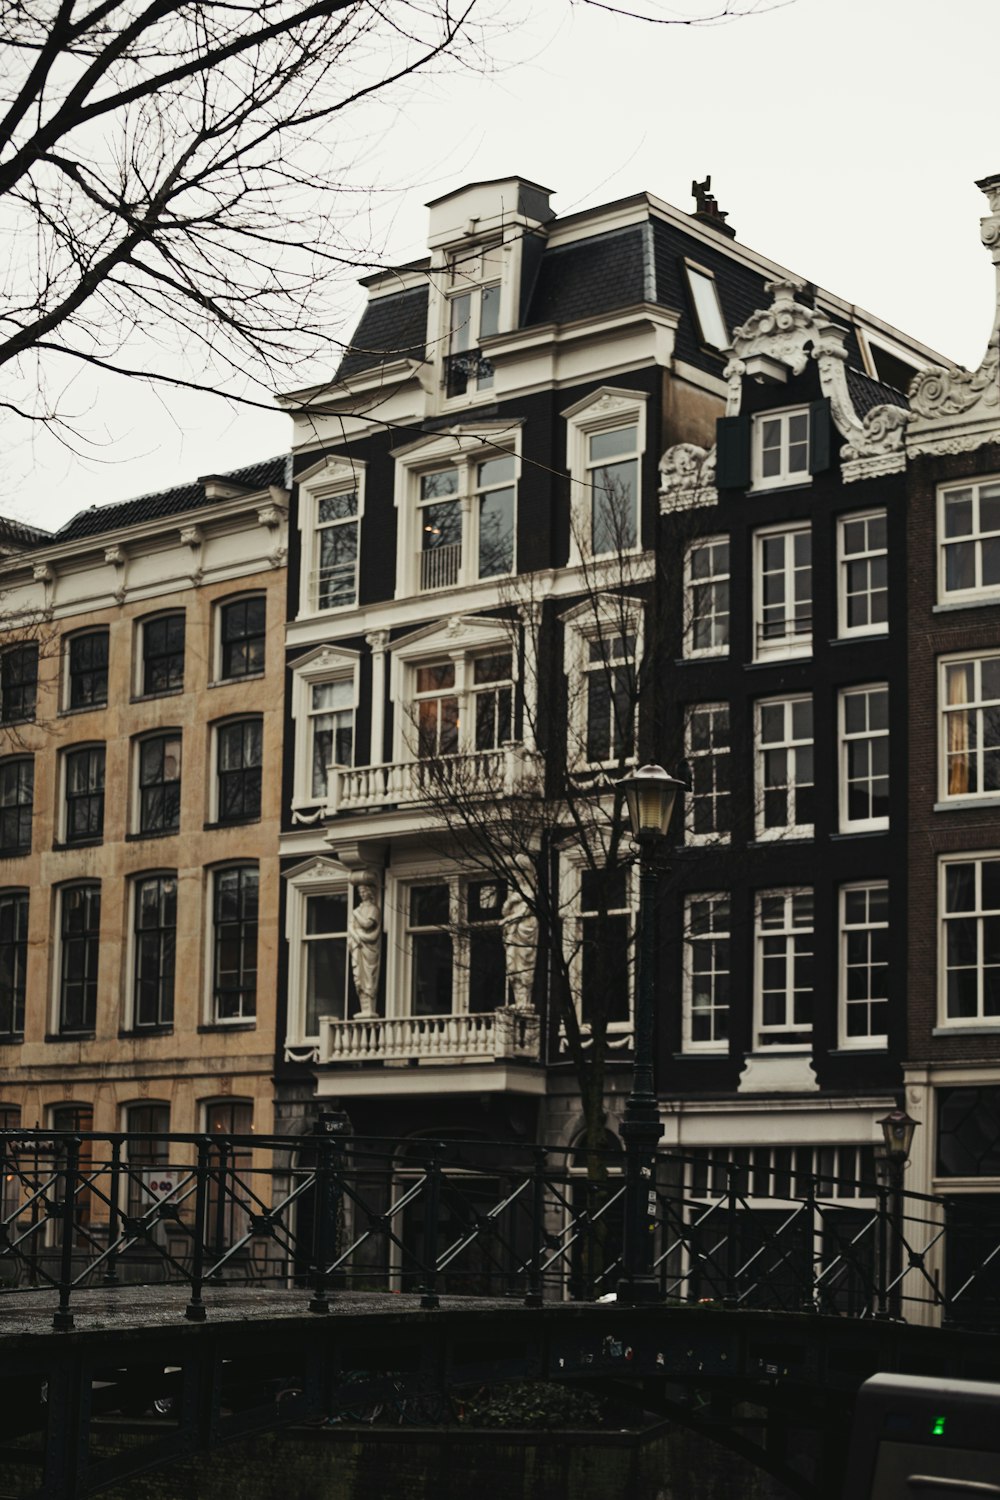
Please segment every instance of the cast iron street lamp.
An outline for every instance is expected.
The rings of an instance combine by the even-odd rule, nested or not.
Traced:
[[[668,831],[676,795],[684,785],[658,765],[648,764],[618,783],[627,803],[633,834],[639,848],[640,890],[637,948],[635,1027],[632,1080],[621,1129],[626,1151],[626,1183],[622,1281],[618,1285],[618,1300],[635,1302],[656,1300],[660,1292],[653,1268],[656,1207],[655,1180],[655,1152],[661,1133],[654,1083],[653,1044],[657,869],[655,862],[656,846]]]
[[[891,1262],[887,1263],[884,1228],[882,1236],[882,1290],[880,1311],[895,1319],[901,1317],[902,1291],[902,1256],[904,1237],[902,1192],[904,1170],[909,1157],[915,1131],[920,1122],[913,1120],[904,1109],[895,1109],[878,1122],[883,1134],[884,1157],[888,1170],[888,1179],[891,1196],[891,1215],[892,1229]],[[886,1308],[885,1285],[887,1278],[891,1285]],[[883,1204],[882,1218],[884,1223],[885,1209]]]

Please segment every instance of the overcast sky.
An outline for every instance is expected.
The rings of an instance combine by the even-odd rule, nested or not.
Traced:
[[[426,201],[467,181],[519,173],[551,188],[559,215],[645,190],[688,210],[691,180],[712,173],[712,189],[743,242],[974,369],[982,357],[995,307],[993,275],[977,224],[987,202],[973,182],[1000,170],[996,69],[1000,14],[996,0],[802,0],[723,25],[654,27],[562,0],[513,0],[504,13],[509,27],[494,43],[500,63],[491,76],[454,71],[421,80],[391,112],[381,106],[364,120],[366,139],[358,151],[358,180],[377,184],[370,234],[390,263],[425,254]],[[82,425],[99,444],[99,457],[73,455],[44,437],[8,457],[0,500],[3,511],[54,528],[77,510],[240,466],[285,449],[291,435],[284,415],[240,414],[212,398],[148,393],[108,379],[75,395]],[[344,295],[345,321],[350,325],[361,306],[361,293]],[[706,13],[706,0],[676,0],[679,14]]]

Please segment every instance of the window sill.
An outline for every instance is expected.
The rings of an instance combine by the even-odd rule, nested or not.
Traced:
[[[755,839],[748,841],[747,848],[769,848],[775,846],[783,846],[789,844],[802,844],[815,841],[815,833],[789,830],[785,832],[780,832],[773,835],[759,835]]]
[[[259,813],[251,817],[223,821],[207,822],[203,824],[203,831],[215,831],[228,828],[242,827],[257,824],[262,820]]]
[[[977,1036],[995,1036],[1000,1035],[1000,1020],[990,1022],[972,1023],[938,1026],[932,1029],[932,1036],[941,1038],[952,1037]]]
[[[179,828],[163,830],[154,830],[126,833],[125,838],[125,843],[134,843],[157,839],[176,837],[179,833]]]
[[[827,1055],[834,1057],[883,1056],[888,1050],[888,1039],[877,1040],[866,1039],[864,1043],[856,1046],[843,1045],[839,1047],[828,1049]]]
[[[942,613],[1000,605],[1000,592],[993,592],[967,596],[961,600],[957,599],[941,603],[937,603],[932,606],[932,613]]]
[[[0,849],[0,859],[5,860],[28,856],[32,852],[30,846],[25,848],[7,849]]]
[[[256,1019],[251,1020],[226,1021],[201,1024],[197,1027],[198,1034],[216,1033],[238,1031],[251,1031],[256,1029]]]
[[[860,643],[887,641],[890,637],[890,631],[886,629],[877,631],[861,632],[829,638],[827,644],[832,647],[847,646]]]
[[[866,828],[855,831],[830,833],[830,842],[840,842],[848,839],[871,838],[878,838],[889,832],[889,824],[888,823],[878,828]]]
[[[20,1045],[24,1044],[24,1037],[23,1033],[12,1033],[8,1034],[0,1035],[0,1047]]]
[[[215,679],[207,684],[209,688],[217,688],[235,685],[250,681],[262,681],[267,674],[263,671],[255,673],[248,673],[234,678],[222,679]]]
[[[754,480],[745,492],[749,495],[757,495],[773,493],[777,491],[784,493],[790,492],[812,490],[812,475],[803,480],[797,477],[793,479],[785,480],[771,478],[767,480]]]
[[[172,1024],[155,1025],[135,1027],[130,1029],[119,1029],[118,1036],[119,1040],[133,1040],[145,1037],[172,1035],[174,1029]]]
[[[58,718],[71,717],[91,713],[105,711],[109,705],[106,699],[105,702],[61,708],[56,712]]]
[[[683,1050],[672,1054],[674,1060],[687,1062],[693,1060],[717,1061],[721,1059],[728,1059],[730,1055],[728,1046],[723,1048],[707,1048],[695,1050]]]
[[[841,838],[883,833],[888,831],[890,826],[889,819],[883,821],[859,824],[857,828],[845,827],[838,829],[837,833],[830,836],[832,837]]]
[[[674,664],[678,666],[693,663],[701,663],[713,661],[726,661],[729,657],[729,651],[727,647],[725,650],[701,651],[703,652],[687,651],[682,657],[674,658]]]
[[[60,842],[54,841],[52,846],[53,852],[59,852],[101,846],[104,842],[103,834],[92,838]]]
[[[808,663],[813,658],[812,641],[803,649],[790,652],[775,652],[764,657],[744,663],[745,670],[757,670],[777,665],[799,662]]]
[[[170,688],[157,692],[134,694],[129,701],[134,704],[157,701],[161,699],[183,695],[185,688],[181,686],[174,688]]]
[[[94,1030],[86,1030],[86,1031],[46,1034],[44,1038],[45,1043],[76,1043],[89,1040],[94,1040],[96,1034]]]
[[[973,795],[958,796],[934,803],[932,808],[933,812],[947,812],[953,810],[971,810],[977,808],[993,808],[1000,807],[1000,794],[986,795]]]

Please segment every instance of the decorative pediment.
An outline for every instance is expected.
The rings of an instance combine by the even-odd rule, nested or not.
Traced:
[[[718,491],[715,484],[716,448],[707,449],[690,443],[679,443],[667,449],[660,460],[660,511],[665,514],[673,511],[718,503]]]
[[[310,678],[348,672],[353,673],[360,658],[361,652],[344,647],[323,644],[313,649],[289,664],[292,672],[299,676]]]
[[[438,456],[459,455],[472,448],[481,448],[483,436],[493,439],[510,434],[524,424],[520,417],[500,420],[494,419],[473,423],[454,423],[425,434],[410,442],[390,450],[390,456],[396,459],[418,461],[425,457],[431,459]]]
[[[340,862],[323,856],[316,856],[282,872],[283,878],[297,885],[321,884],[347,880],[348,872]]]
[[[456,650],[462,650],[509,640],[515,625],[511,620],[485,616],[460,615],[456,614],[423,627],[391,643],[390,650],[394,656],[405,659],[415,655],[424,655],[437,649],[445,653]]]
[[[320,490],[326,485],[339,485],[351,483],[358,479],[366,467],[366,462],[349,456],[327,455],[295,477],[299,487],[314,491]]]
[[[992,331],[983,360],[976,372],[932,366],[919,372],[910,386],[910,401],[913,414],[907,441],[908,450],[914,453],[954,453],[971,451],[987,443],[1000,442],[1000,173],[976,183],[987,197],[990,211],[981,221],[981,237],[992,258],[996,275],[996,307]]]
[[[642,600],[632,595],[607,592],[590,597],[558,616],[560,622],[573,628],[584,635],[600,630],[607,626],[613,627],[620,626],[623,621],[635,619],[641,616],[643,609]]]
[[[585,418],[603,421],[635,409],[637,403],[644,403],[647,398],[645,392],[609,386],[603,386],[562,411],[561,417],[568,420]]]

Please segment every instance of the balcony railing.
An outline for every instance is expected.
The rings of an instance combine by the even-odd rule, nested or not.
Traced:
[[[513,743],[494,750],[486,750],[428,760],[410,760],[363,767],[330,767],[330,812],[421,802],[436,802],[440,797],[459,794],[463,797],[511,795],[523,782],[530,763],[523,746]]]
[[[460,580],[462,561],[462,544],[459,542],[423,550],[419,553],[420,587],[423,592],[455,586]]]
[[[537,1060],[539,1055],[540,1021],[536,1012],[501,1006],[497,1011],[459,1015],[419,1016],[392,1018],[358,1018],[346,1021],[328,1017],[320,1017],[320,1063],[403,1061],[422,1059],[434,1061],[496,1060],[516,1058]]]

